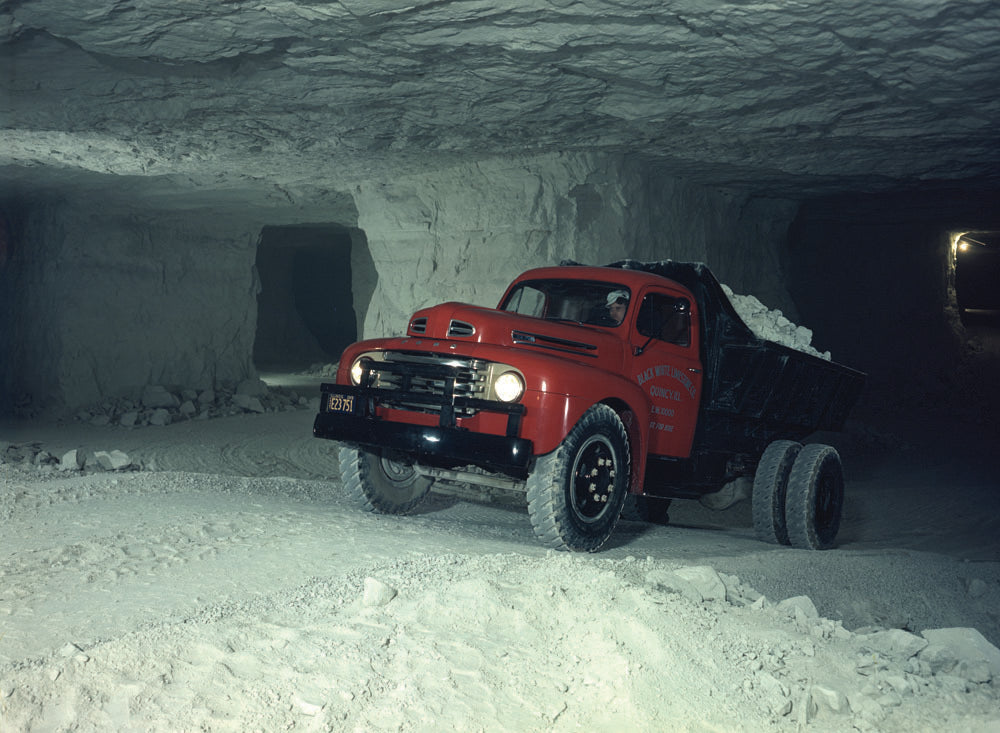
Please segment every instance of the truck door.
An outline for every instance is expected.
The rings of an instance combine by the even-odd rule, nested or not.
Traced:
[[[650,454],[685,457],[690,454],[701,395],[702,371],[699,355],[697,313],[692,312],[692,302],[689,296],[659,292],[649,292],[644,295],[630,333],[632,349],[632,374],[649,398],[650,410],[646,421]]]

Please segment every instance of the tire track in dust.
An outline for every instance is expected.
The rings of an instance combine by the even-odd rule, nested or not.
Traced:
[[[286,553],[293,560],[297,550],[312,559],[323,555],[327,514],[317,520],[314,501],[330,507],[325,485],[296,479],[241,477],[213,474],[136,472],[114,476],[95,474],[29,484],[4,527],[4,545],[0,559],[0,663],[53,647],[62,641],[98,638],[118,628],[130,628],[196,602],[198,595],[225,592],[264,581],[233,573],[233,568],[250,568],[270,578]],[[45,490],[63,484],[72,487],[53,499]],[[328,518],[336,524],[336,510]]]
[[[337,458],[337,444],[331,441],[313,438],[308,423],[285,416],[262,416],[256,419],[195,428],[179,439],[175,433],[159,435],[145,434],[135,447],[136,456],[145,468],[156,471],[176,471],[262,477],[283,477],[324,480],[339,480],[339,468]]]

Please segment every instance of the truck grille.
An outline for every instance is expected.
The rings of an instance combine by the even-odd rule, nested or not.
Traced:
[[[375,388],[400,392],[400,399],[396,400],[390,395],[382,401],[406,409],[439,414],[441,410],[440,404],[418,401],[421,395],[437,398],[465,397],[480,398],[484,396],[487,388],[488,364],[479,360],[429,354],[418,354],[403,352],[384,352],[384,360],[372,363],[374,373],[370,386]],[[474,415],[476,410],[469,407],[455,409],[456,413],[464,415]]]

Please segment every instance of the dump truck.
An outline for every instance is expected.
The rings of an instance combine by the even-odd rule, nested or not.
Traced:
[[[344,351],[333,383],[324,383],[312,434],[339,442],[339,464],[345,491],[368,511],[402,515],[415,509],[435,484],[470,484],[523,493],[535,537],[553,549],[596,552],[608,540],[621,516],[664,522],[670,501],[714,496],[740,481],[749,486],[755,534],[763,541],[811,549],[832,548],[841,522],[845,480],[840,457],[834,446],[801,442],[816,431],[839,431],[864,386],[864,373],[756,336],[737,313],[719,282],[705,264],[670,261],[648,263],[626,260],[599,267],[570,263],[529,270],[512,281],[495,309],[452,301],[417,311],[408,322],[405,335],[357,342]]]

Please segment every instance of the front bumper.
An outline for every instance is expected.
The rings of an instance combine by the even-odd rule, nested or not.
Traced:
[[[448,397],[334,384],[322,384],[321,409],[314,420],[313,433],[315,437],[400,451],[428,463],[452,465],[472,465],[521,477],[525,475],[533,454],[532,441],[517,436],[525,406],[456,396]],[[440,411],[438,425],[420,425],[386,420],[376,415],[376,407],[382,404],[419,401]],[[467,407],[482,411],[506,413],[508,417],[506,435],[478,433],[456,426],[455,409]],[[342,408],[349,405],[350,409],[332,410],[331,404]]]

